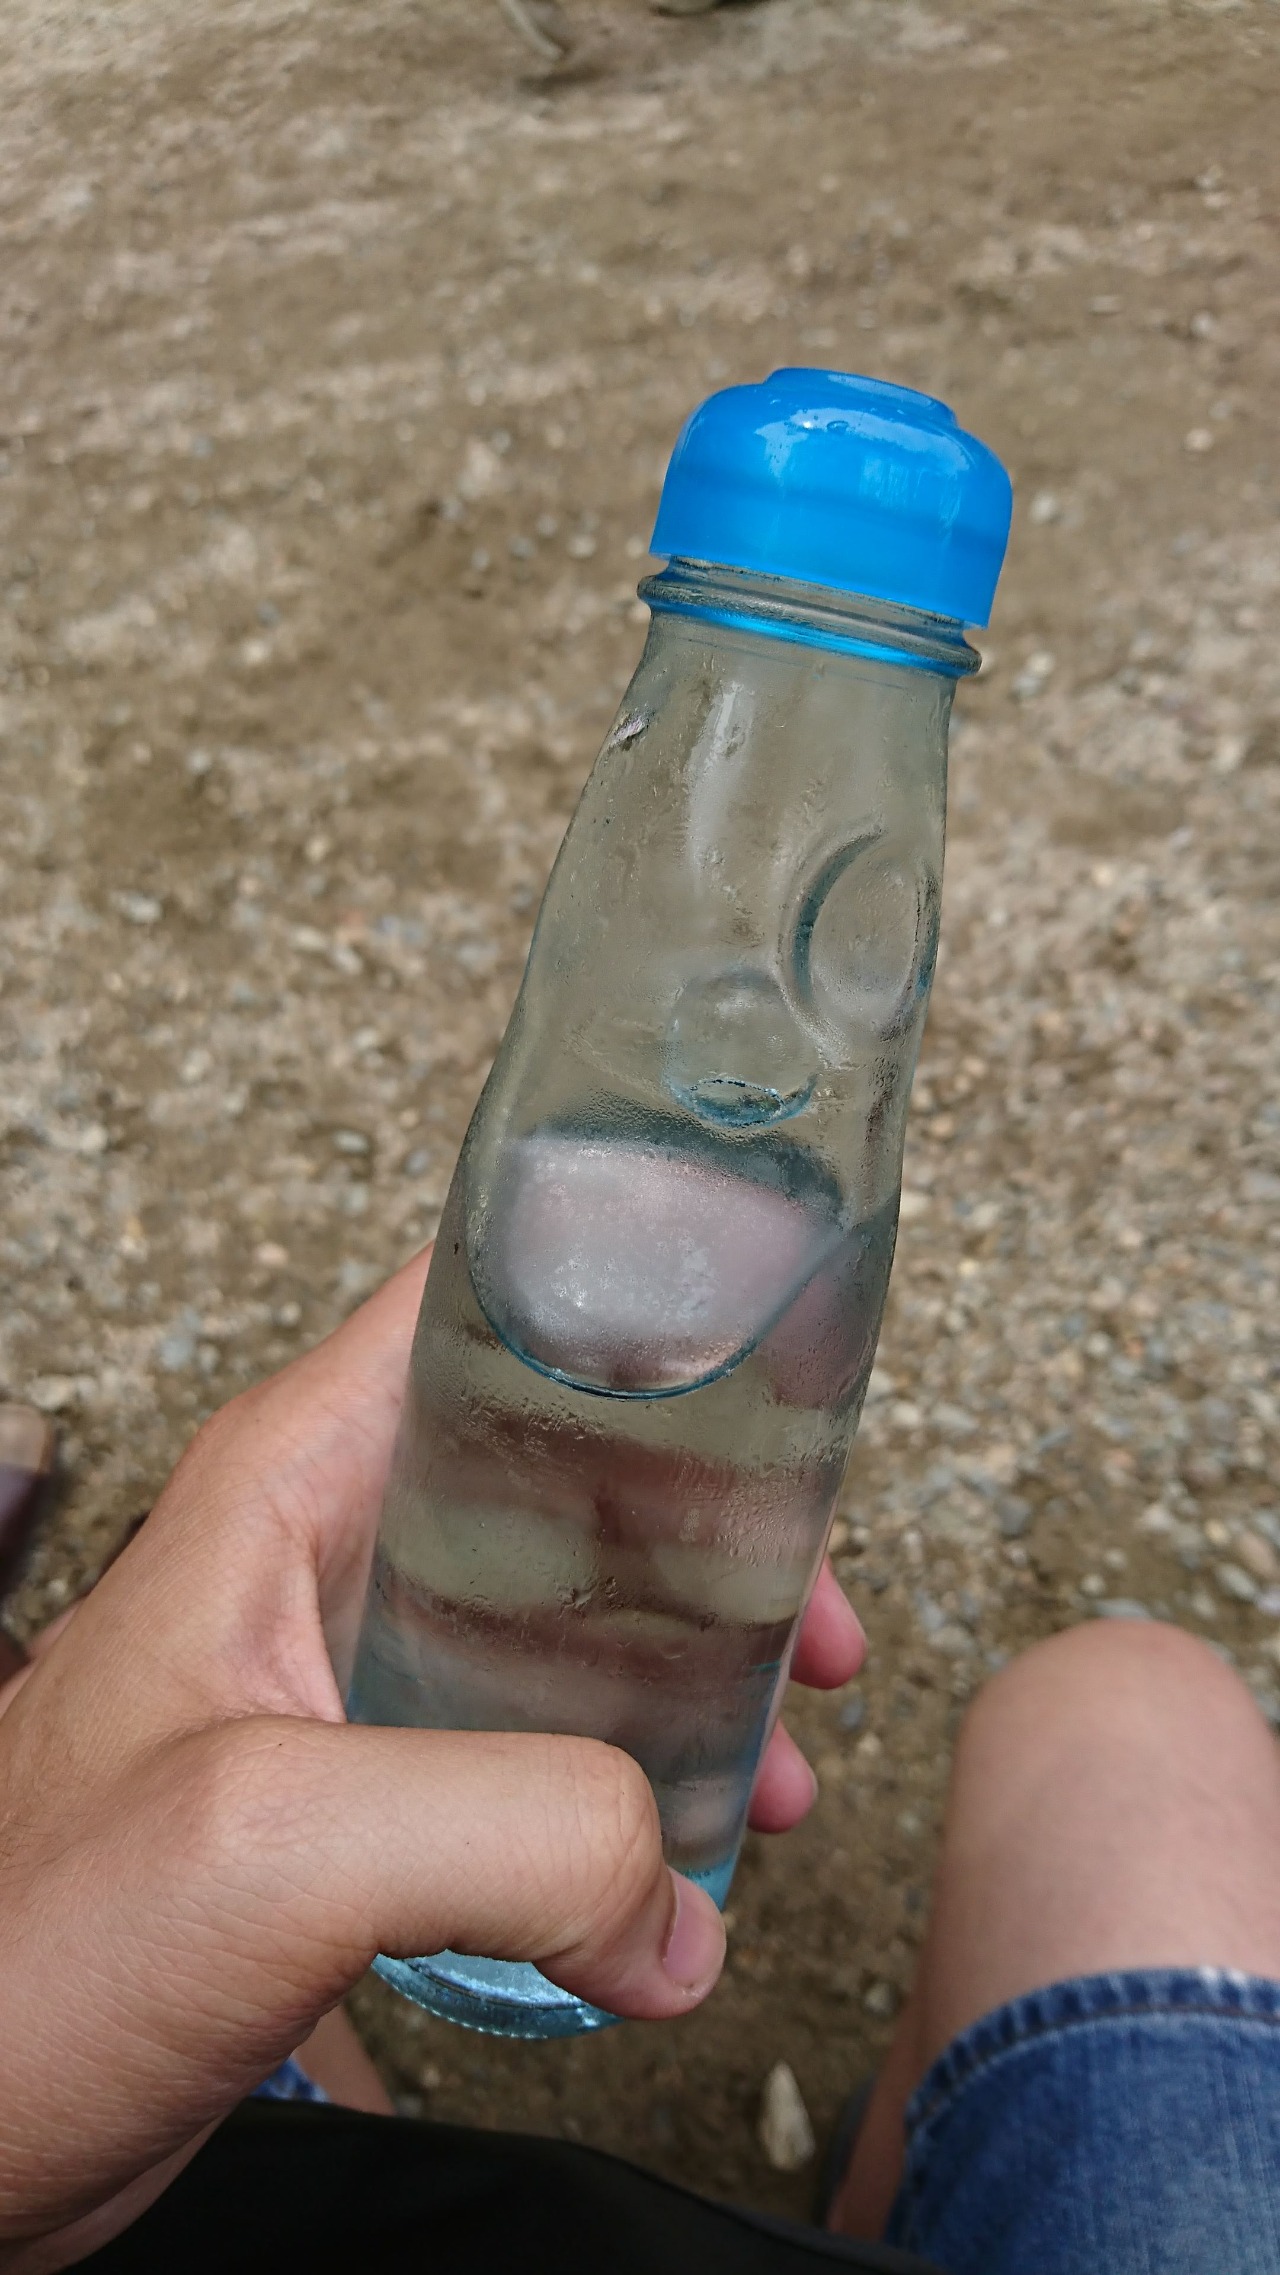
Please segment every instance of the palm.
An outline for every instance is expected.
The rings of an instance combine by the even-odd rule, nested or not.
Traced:
[[[257,1712],[290,1713],[338,1722],[354,1655],[367,1575],[427,1261],[422,1255],[399,1272],[341,1332],[216,1416],[180,1469],[128,1559],[130,1583],[155,1600],[156,1647],[167,1683],[179,1688],[197,1719]],[[861,1630],[826,1565],[803,1620],[792,1669],[794,1680],[820,1689],[842,1684],[856,1672],[864,1652]],[[779,1726],[758,1773],[750,1820],[759,1830],[784,1831],[804,1814],[812,1797],[812,1778],[793,1742]],[[218,1456],[220,1437],[227,1441],[220,1505],[214,1513],[186,1491],[188,1465]],[[200,1618],[173,1620],[164,1602],[175,1556],[181,1561],[188,1600],[195,1566]],[[146,1691],[138,1689],[138,1712],[147,1718]]]

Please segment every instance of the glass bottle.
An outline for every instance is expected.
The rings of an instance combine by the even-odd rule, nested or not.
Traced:
[[[461,1151],[429,1271],[351,1694],[353,1717],[386,1724],[593,1734],[625,1748],[644,1766],[658,1801],[668,1861],[725,1900],[742,1836],[752,1780],[776,1713],[801,1612],[817,1574],[874,1356],[894,1246],[906,1113],[938,941],[949,713],[956,682],[978,663],[962,625],[986,620],[1007,537],[1010,489],[1000,464],[929,397],[846,375],[790,370],[710,399],[684,429],[667,480],[652,549],[668,563],[640,588],[653,613],[645,649],[569,828],[542,903],[519,999]],[[446,1954],[378,1961],[379,1971],[422,2005],[477,2027],[535,2038],[610,2021],[524,1964]]]

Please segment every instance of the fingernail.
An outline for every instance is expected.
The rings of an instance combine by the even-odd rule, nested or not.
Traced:
[[[709,1987],[722,1968],[725,1949],[725,1932],[721,1916],[709,1895],[681,1875],[673,1872],[671,1876],[675,1899],[674,1914],[662,1955],[662,1965],[669,1978],[686,1991]]]

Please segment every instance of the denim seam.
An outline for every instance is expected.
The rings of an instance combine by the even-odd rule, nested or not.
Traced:
[[[1112,2004],[1099,2009],[1020,2023],[1015,2038],[988,2050],[964,2043],[967,2032],[940,2056],[936,2067],[946,2069],[927,2092],[924,2080],[908,2105],[907,2122],[912,2139],[935,2121],[942,2105],[967,2085],[1031,2047],[1081,2028],[1135,2020],[1170,2021],[1206,2019],[1238,2027],[1251,2025],[1270,2030],[1280,2028],[1280,2008],[1269,2014],[1218,2002],[1184,2002],[1162,1999]],[[985,2031],[996,2017],[1009,2015],[1024,2002],[1014,2000],[970,2028]]]

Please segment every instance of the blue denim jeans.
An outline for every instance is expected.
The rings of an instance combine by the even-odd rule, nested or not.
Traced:
[[[988,2014],[954,2040],[927,2074],[909,2105],[906,2168],[886,2240],[939,2263],[951,2275],[1280,2275],[1280,1983],[1208,1968],[1132,1971],[1057,1983]]]
[[[300,2066],[292,2055],[290,2056],[255,2089],[251,2098],[257,2099],[328,2104],[329,2096]]]
[[[985,2015],[951,2043],[925,2077],[908,2107],[906,2171],[885,2240],[955,2275],[1280,2275],[1280,1983],[1207,1969],[1134,1971],[1056,1983]],[[291,2058],[257,2090],[261,2098],[324,2102],[327,2098]],[[824,2264],[839,2256],[841,2246],[826,2238],[819,2250]]]

